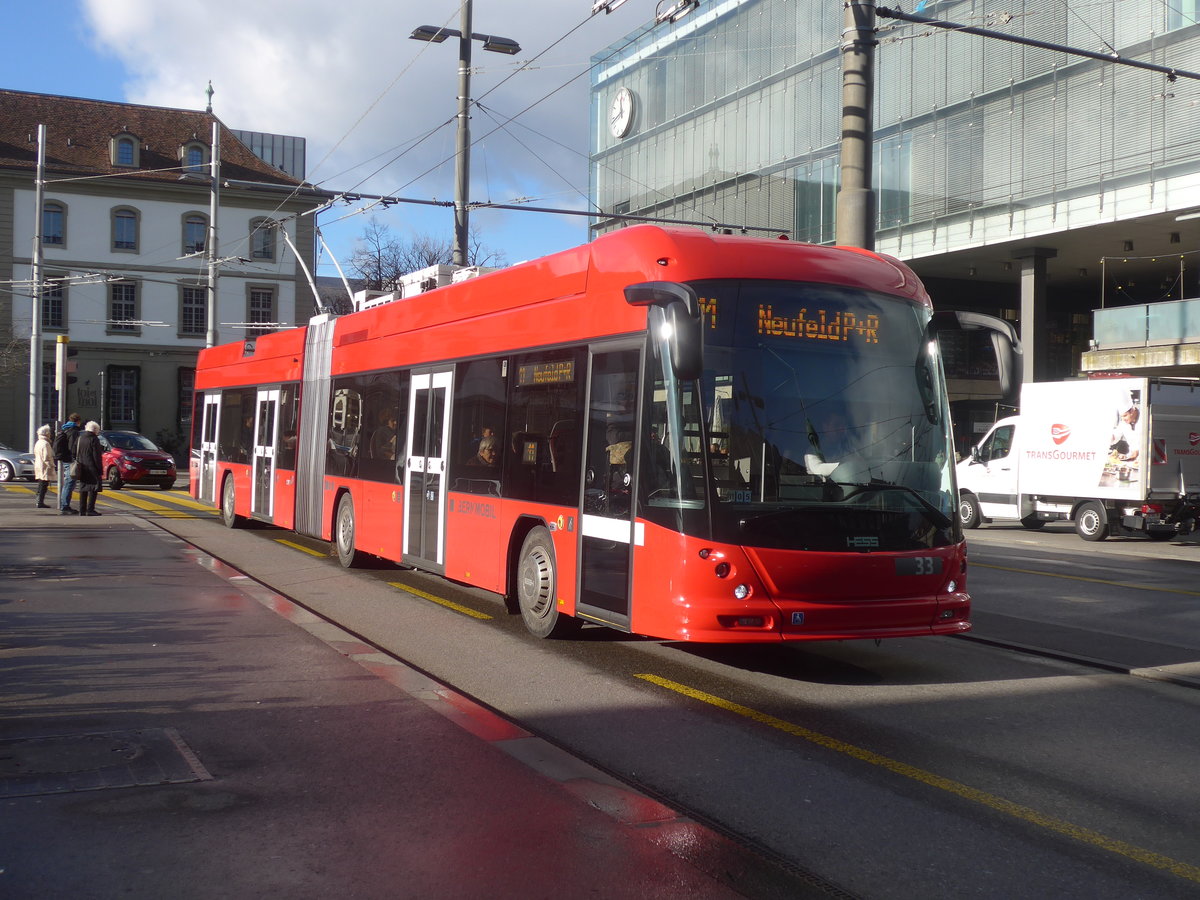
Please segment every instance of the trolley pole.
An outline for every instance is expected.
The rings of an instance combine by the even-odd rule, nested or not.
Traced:
[[[844,25],[842,33],[842,118],[840,148],[840,183],[836,204],[836,244],[873,250],[875,242],[875,195],[872,185],[873,114],[875,35],[875,0],[844,0]]]

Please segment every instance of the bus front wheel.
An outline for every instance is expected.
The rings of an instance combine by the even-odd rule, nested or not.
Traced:
[[[516,590],[519,608],[526,627],[535,636],[541,638],[561,637],[577,629],[578,620],[560,613],[557,608],[557,576],[553,545],[549,531],[545,527],[539,526],[532,529],[525,538],[521,549],[516,575]]]
[[[355,548],[355,518],[353,501],[351,495],[347,493],[342,496],[338,505],[335,526],[335,538],[336,550],[339,562],[344,568],[352,568],[358,564],[360,557]]]

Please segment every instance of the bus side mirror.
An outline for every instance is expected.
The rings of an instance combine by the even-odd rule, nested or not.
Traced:
[[[634,306],[657,306],[662,313],[660,338],[668,343],[673,372],[679,381],[691,381],[700,377],[703,371],[703,346],[698,297],[690,286],[673,282],[648,282],[627,286],[624,292],[627,303]]]
[[[927,334],[935,340],[941,331],[973,331],[982,330],[989,331],[997,363],[1000,392],[1004,403],[1015,404],[1020,389],[1022,348],[1015,328],[1010,322],[997,317],[969,311],[936,310],[926,327]]]

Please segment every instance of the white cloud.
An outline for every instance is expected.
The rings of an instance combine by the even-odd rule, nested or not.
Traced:
[[[184,108],[203,108],[208,81],[214,86],[213,109],[229,127],[296,135],[307,138],[309,178],[327,188],[448,200],[453,194],[458,44],[452,39],[438,46],[408,39],[414,27],[424,24],[459,27],[459,4],[453,0],[414,2],[284,0],[213,0],[202,9],[140,0],[81,0],[100,51],[118,58],[127,72],[126,101]],[[588,63],[591,55],[645,24],[654,15],[654,0],[632,0],[614,14],[590,17],[591,0],[475,0],[472,31],[513,37],[523,48],[515,58],[485,51],[475,43],[471,94],[499,116],[511,116],[537,103],[508,127],[521,143],[500,130],[473,146],[471,199],[507,203],[518,197],[536,197],[536,205],[582,208],[587,190],[588,110]],[[585,241],[584,219],[525,214],[479,213],[472,221],[484,227],[484,242],[507,250],[513,260]],[[396,221],[427,222],[417,230],[450,232],[452,213],[407,206]],[[471,120],[472,139],[482,138],[498,124],[484,111],[476,109]],[[519,65],[549,48],[533,67],[496,86]],[[448,122],[418,147],[413,143]],[[360,218],[349,226],[361,233]]]

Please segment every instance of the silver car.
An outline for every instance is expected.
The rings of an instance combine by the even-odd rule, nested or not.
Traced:
[[[30,452],[12,448],[0,442],[0,482],[8,482],[18,479],[34,480],[34,458]]]

